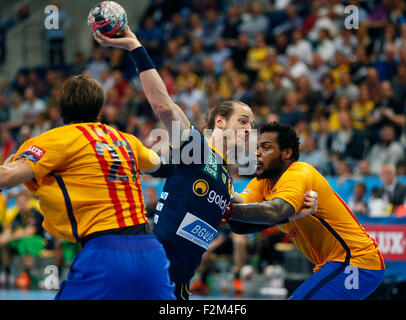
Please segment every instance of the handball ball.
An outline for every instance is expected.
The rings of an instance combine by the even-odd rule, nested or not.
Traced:
[[[126,13],[123,7],[119,4],[113,1],[105,1],[98,3],[95,7],[91,9],[88,18],[88,24],[94,34],[97,30],[104,35],[113,38],[122,36],[125,31],[127,27],[127,18]]]

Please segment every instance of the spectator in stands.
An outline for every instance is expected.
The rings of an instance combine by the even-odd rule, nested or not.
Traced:
[[[348,58],[340,51],[336,51],[334,55],[334,60],[333,67],[331,70],[331,74],[333,78],[335,87],[339,87],[341,85],[340,80],[341,82],[341,74],[345,72],[349,72],[350,71],[350,67],[348,63]]]
[[[357,161],[363,158],[365,151],[365,140],[362,134],[357,129],[353,128],[352,123],[351,117],[349,112],[343,111],[339,113],[339,120],[341,128],[337,132],[333,134],[331,145],[330,153],[337,156],[341,159],[345,159],[352,169],[356,166]]]
[[[294,82],[295,81],[301,76],[305,75],[306,77],[309,73],[309,70],[307,66],[304,62],[300,61],[296,52],[292,52],[289,54],[289,58],[285,66],[286,73],[285,74],[290,80]]]
[[[105,61],[103,57],[103,53],[102,49],[98,48],[93,51],[92,58],[88,64],[87,64],[85,72],[89,74],[91,77],[100,82],[100,77],[102,72],[108,69],[108,65],[106,61]]]
[[[225,16],[224,22],[224,26],[223,31],[221,36],[230,44],[235,44],[238,38],[239,33],[238,30],[241,23],[242,22],[240,13],[240,9],[239,7],[234,5],[230,5],[227,9],[226,18]]]
[[[2,250],[2,262],[5,267],[6,275],[10,277],[11,256],[17,254],[23,257],[23,263],[24,269],[22,274],[16,279],[15,284],[18,288],[28,289],[36,281],[35,277],[31,272],[34,265],[35,257],[38,257],[45,246],[44,231],[42,227],[43,217],[40,212],[38,201],[34,199],[29,189],[23,188],[16,198],[16,206],[9,209],[6,213],[4,224],[4,228],[0,236],[0,246]]]
[[[357,166],[354,170],[355,175],[360,178],[362,179],[371,175],[370,169],[370,165],[367,159],[361,159],[360,161],[359,159]]]
[[[53,1],[49,4],[58,7],[58,24],[57,28],[46,28],[45,34],[47,43],[48,51],[49,64],[51,68],[59,67],[63,67],[65,64],[65,38],[66,36],[65,31],[69,25],[69,21],[67,13],[61,6],[60,1]],[[44,20],[48,17],[44,17]]]
[[[337,87],[336,92],[337,96],[344,95],[348,96],[352,103],[356,101],[357,100],[359,95],[359,91],[358,86],[355,85],[352,81],[351,76],[349,72],[345,71],[346,72],[341,72],[339,76],[340,78],[340,85]]]
[[[365,199],[366,193],[366,185],[363,183],[357,183],[354,187],[353,195],[350,198],[348,202],[348,206],[349,208],[354,214],[359,215],[367,215],[368,213],[368,205]]]
[[[197,87],[196,78],[191,77],[186,80],[185,89],[180,92],[178,99],[179,103],[185,105],[186,109],[185,111],[188,117],[189,118],[194,119],[192,109],[195,105],[199,105],[204,111],[207,105],[207,100],[204,92]]]
[[[286,51],[288,55],[293,52],[297,54],[298,58],[303,62],[307,64],[311,63],[313,59],[313,54],[312,47],[310,43],[310,42],[305,39],[303,39],[303,35],[300,29],[295,29],[292,33],[292,43],[289,44],[286,50]]]
[[[203,41],[199,39],[195,39],[191,41],[190,47],[191,51],[189,56],[188,54],[187,62],[191,65],[193,71],[197,74],[201,74],[203,72],[202,68],[203,62],[207,54],[204,50],[204,48]]]
[[[167,43],[168,40],[175,40],[180,37],[184,37],[186,35],[187,29],[185,24],[184,19],[180,12],[179,12],[172,14],[171,21],[166,24],[163,37]]]
[[[354,128],[359,130],[363,130],[367,128],[367,120],[375,106],[374,102],[370,97],[370,96],[367,84],[362,84],[359,88],[359,95],[358,99],[354,103],[351,108],[351,113],[354,123]]]
[[[359,84],[364,81],[368,73],[369,67],[373,65],[372,64],[366,50],[364,46],[360,45],[356,48],[355,55],[355,60],[350,62],[350,72],[353,80],[355,84]]]
[[[397,180],[397,176],[395,167],[389,163],[385,163],[380,170],[380,178],[384,186],[379,187],[376,192],[376,197],[383,199],[391,207],[390,212],[393,215],[395,215],[398,207],[404,204],[406,199],[406,186]]]
[[[12,135],[10,130],[7,125],[8,124],[5,124],[0,127],[0,163],[2,163],[12,154],[16,151],[17,145],[16,147],[16,142]]]
[[[406,62],[403,62],[398,65],[397,72],[397,76],[396,74],[392,81],[392,86],[394,95],[394,99],[399,103],[401,109],[405,111],[406,103]]]
[[[370,112],[367,121],[369,129],[376,132],[381,130],[384,125],[392,125],[395,129],[396,133],[396,137],[399,138],[401,133],[402,128],[406,122],[406,117],[402,106],[398,101],[394,99],[394,96],[391,84],[389,81],[384,81],[381,83],[382,93],[382,98],[376,105],[372,112]]]
[[[210,57],[212,59],[214,67],[215,72],[217,76],[222,74],[223,70],[223,66],[226,59],[230,56],[232,52],[230,48],[227,45],[225,39],[219,37],[216,41],[215,45],[215,49],[211,52]]]
[[[330,174],[329,167],[329,159],[325,152],[317,147],[316,141],[313,137],[309,136],[304,139],[300,155],[299,161],[308,163],[312,165],[319,171],[324,175]]]
[[[283,22],[273,29],[273,35],[275,36],[283,33],[286,34],[290,35],[293,31],[294,30],[302,27],[303,21],[302,17],[298,15],[297,8],[293,5],[290,4],[285,7],[284,11],[285,15],[283,21]]]
[[[284,105],[283,106],[281,110],[281,112],[279,116],[280,118],[280,122],[284,124],[288,124],[292,126],[295,126],[297,122],[301,119],[305,118],[305,114],[301,111],[296,92],[289,92],[286,96]]]
[[[9,118],[9,113],[8,96],[5,94],[1,94],[0,97],[0,123],[3,122],[7,121]]]
[[[367,84],[370,99],[375,103],[379,102],[381,99],[381,87],[378,73],[376,69],[377,68],[371,67],[368,70],[368,72],[365,81],[366,86]]]
[[[267,101],[267,105],[269,106],[269,111],[272,113],[279,114],[286,99],[286,97],[290,90],[284,86],[282,82],[283,76],[284,75],[280,72],[276,72],[273,76],[272,80],[272,84],[271,88],[268,93],[266,101]]]
[[[298,99],[299,104],[302,106],[302,110],[311,118],[315,111],[318,103],[319,95],[317,92],[312,89],[310,80],[307,75],[303,74],[295,80],[295,88],[297,93]]]
[[[210,50],[213,49],[217,41],[220,37],[222,33],[223,29],[222,17],[219,17],[218,12],[212,9],[205,12],[205,18],[203,21],[203,29],[202,38],[205,48]]]
[[[271,47],[268,51],[265,59],[259,71],[258,72],[258,78],[267,82],[268,82],[272,81],[273,77],[276,73],[282,73],[284,69],[280,63],[278,62],[276,53],[275,49]]]
[[[405,159],[404,149],[400,142],[396,141],[395,129],[389,125],[385,125],[380,132],[380,140],[372,146],[367,158],[371,166],[371,173],[375,175],[379,175],[383,164],[389,163],[395,166],[401,160]]]
[[[319,105],[327,109],[334,103],[334,100],[336,96],[336,93],[334,85],[333,79],[330,73],[327,73],[322,77],[321,86],[319,93],[320,98]]]
[[[240,33],[238,36],[237,43],[236,45],[232,47],[232,53],[231,58],[234,63],[235,66],[239,71],[244,72],[246,69],[246,64],[248,51],[250,47],[249,46],[248,37],[246,34]]]
[[[396,74],[398,61],[396,59],[395,52],[395,48],[393,44],[388,44],[385,49],[385,54],[384,58],[375,60],[375,68],[376,68],[379,75],[379,79],[380,81],[391,80],[394,75]]]
[[[329,72],[329,68],[324,62],[319,53],[314,53],[312,61],[309,66],[309,73],[308,75],[314,90],[317,91],[321,90],[321,83],[324,76],[325,75]]]
[[[321,57],[324,61],[328,62],[332,62],[335,53],[334,46],[331,36],[330,32],[326,29],[321,29],[319,34],[318,43],[315,49],[315,50]]]
[[[258,2],[254,1],[250,6],[250,11],[242,22],[239,26],[238,31],[241,33],[245,34],[249,37],[253,37],[254,35],[260,33],[265,35],[268,31],[269,25],[269,21],[268,17],[264,13],[262,4]]]
[[[161,45],[161,40],[163,36],[163,31],[161,27],[157,26],[155,21],[153,17],[147,17],[142,28],[137,32],[137,34],[140,40],[147,49],[152,59],[156,61],[160,55]]]
[[[231,79],[231,93],[232,91],[231,98],[233,100],[238,100],[243,102],[250,106],[251,103],[253,98],[253,94],[251,90],[248,89],[249,79],[247,78],[249,77],[244,74],[239,74],[241,75],[233,75]]]
[[[341,30],[341,34],[338,36],[333,40],[335,49],[336,52],[340,52],[344,54],[346,57],[350,58],[354,56],[355,52],[355,50],[358,44],[358,40],[356,36],[353,34],[351,29],[350,29],[345,28]]]
[[[263,67],[268,54],[272,49],[268,45],[265,38],[264,34],[260,33],[254,34],[254,43],[249,49],[247,53],[246,67],[252,74],[251,79],[255,79],[259,70]]]

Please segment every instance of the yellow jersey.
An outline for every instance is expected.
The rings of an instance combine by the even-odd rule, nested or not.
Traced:
[[[385,268],[383,259],[376,242],[368,234],[362,225],[360,225],[345,203],[335,192],[324,177],[311,165],[301,162],[293,162],[279,179],[276,184],[272,187],[267,179],[261,180],[254,178],[240,195],[245,202],[258,202],[281,198],[293,206],[297,215],[303,205],[303,196],[306,191],[312,190],[318,192],[318,205],[316,213],[311,215],[294,220],[280,226],[296,246],[315,265],[314,272],[318,271],[326,262],[331,261],[345,262],[360,268],[375,270],[381,270]]]
[[[81,238],[95,232],[142,224],[147,222],[139,175],[139,171],[153,168],[159,155],[147,148],[134,136],[119,131],[109,126],[98,123],[81,123],[68,125],[53,129],[39,136],[28,140],[19,148],[14,159],[25,159],[31,167],[35,178],[25,183],[28,188],[40,199],[40,207],[44,217],[43,228],[55,236],[73,242],[80,242]]]

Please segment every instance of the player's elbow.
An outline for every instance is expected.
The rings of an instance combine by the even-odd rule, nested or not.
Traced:
[[[172,104],[164,101],[158,101],[154,103],[151,103],[155,110],[158,114],[160,116],[170,117],[173,113],[173,109]]]

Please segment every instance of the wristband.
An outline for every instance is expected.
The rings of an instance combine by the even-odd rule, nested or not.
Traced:
[[[130,56],[134,63],[136,67],[138,73],[140,73],[147,70],[156,68],[148,53],[144,46],[140,46],[130,52]]]

